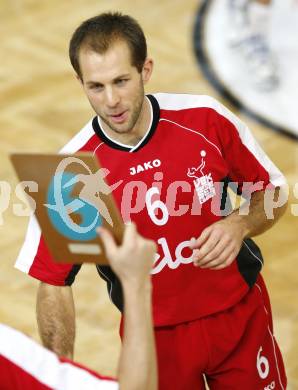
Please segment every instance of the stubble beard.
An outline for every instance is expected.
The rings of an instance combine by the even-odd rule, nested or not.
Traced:
[[[113,131],[118,134],[127,134],[131,132],[135,127],[135,126],[140,118],[142,111],[143,104],[145,99],[144,88],[142,81],[140,79],[140,87],[139,94],[136,100],[131,116],[128,123],[125,128],[121,129],[121,130],[117,127],[110,121],[104,117],[97,113],[101,120],[102,121]]]
[[[138,104],[134,109],[132,113],[128,123],[125,128],[121,129],[121,130],[117,127],[110,121],[103,117],[99,115],[101,120],[113,131],[118,134],[126,134],[131,132],[134,128],[140,117],[142,109],[143,102],[144,100],[142,101],[138,101]]]

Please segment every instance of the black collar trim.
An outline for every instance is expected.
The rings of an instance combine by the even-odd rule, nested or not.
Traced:
[[[109,146],[115,149],[130,152],[135,152],[139,150],[147,144],[154,134],[158,124],[160,115],[160,110],[159,105],[157,101],[154,96],[150,95],[146,95],[150,102],[152,109],[152,121],[150,129],[147,134],[140,143],[137,147],[127,146],[118,143],[114,141],[107,137],[100,125],[97,116],[93,118],[92,123],[93,130],[102,141]]]

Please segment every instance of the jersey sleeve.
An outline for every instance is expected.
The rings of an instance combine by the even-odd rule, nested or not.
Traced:
[[[219,115],[218,135],[220,140],[222,153],[228,167],[229,175],[230,180],[239,184],[240,191],[245,195],[245,192],[251,192],[282,186],[287,183],[284,176],[278,168],[274,164],[263,150],[256,140],[247,126],[235,115],[218,102],[217,107],[217,112]]]
[[[1,389],[14,390],[30,390],[53,389],[76,390],[84,389],[113,390],[119,390],[119,385],[113,378],[104,377],[93,371],[85,367],[65,359],[59,359],[56,354],[46,349],[20,332],[0,323],[0,367]]]
[[[46,245],[39,226],[35,216],[33,215],[30,219],[25,239],[15,264],[15,267],[21,271],[45,283],[58,286],[71,285],[73,282],[80,268],[79,265],[66,264],[56,263]]]

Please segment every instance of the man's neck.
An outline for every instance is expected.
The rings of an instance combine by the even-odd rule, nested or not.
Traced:
[[[121,134],[114,131],[108,127],[105,123],[101,122],[101,126],[103,130],[110,139],[114,141],[125,145],[134,146],[138,144],[144,136],[148,130],[152,119],[151,116],[151,104],[148,98],[145,97],[143,103],[142,109],[139,117],[134,127],[130,132]]]

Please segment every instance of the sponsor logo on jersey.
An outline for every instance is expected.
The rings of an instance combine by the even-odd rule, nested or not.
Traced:
[[[176,269],[182,264],[189,264],[193,263],[193,253],[190,249],[190,245],[193,241],[197,240],[193,237],[189,240],[185,240],[178,244],[175,250],[175,256],[172,255],[166,238],[162,237],[156,241],[161,247],[163,251],[163,258],[158,252],[155,256],[154,266],[150,274],[157,274],[163,270],[166,266],[171,269]]]
[[[145,162],[142,164],[138,164],[137,166],[133,167],[130,168],[130,175],[134,175],[145,171],[147,170],[156,168],[161,166],[161,161],[158,159],[156,159],[152,161]]]
[[[195,188],[200,204],[202,204],[216,195],[215,187],[211,173],[204,174],[204,170],[206,163],[205,161],[206,153],[203,149],[200,154],[202,158],[201,163],[198,167],[194,167],[188,168],[187,176],[194,179],[193,181]]]

